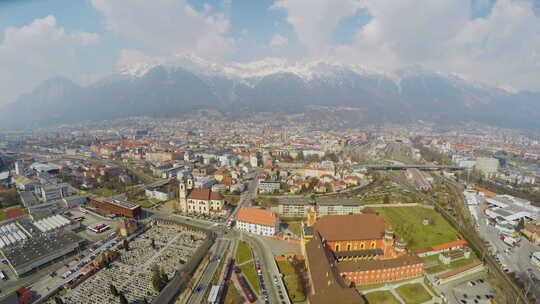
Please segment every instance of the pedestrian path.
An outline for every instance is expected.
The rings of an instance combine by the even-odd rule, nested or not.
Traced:
[[[373,292],[380,291],[390,291],[398,301],[403,304],[407,304],[396,291],[396,289],[403,285],[418,283],[423,286],[430,295],[432,297],[431,300],[425,302],[422,304],[427,304],[442,303],[442,300],[431,291],[431,289],[426,286],[422,277],[412,280],[406,281],[394,284],[388,284],[382,287],[372,289],[360,292],[365,295]]]

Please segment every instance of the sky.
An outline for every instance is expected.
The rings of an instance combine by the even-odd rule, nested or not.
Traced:
[[[269,0],[0,0],[0,106],[16,101],[17,96],[28,92],[45,80],[54,77],[65,77],[85,86],[113,73],[123,66],[139,62],[151,61],[157,58],[173,58],[179,54],[191,54],[215,62],[248,62],[277,58],[291,63],[315,60],[324,60],[346,64],[357,64],[391,73],[410,66],[421,66],[441,73],[457,75],[465,79],[511,90],[540,90],[540,0]]]

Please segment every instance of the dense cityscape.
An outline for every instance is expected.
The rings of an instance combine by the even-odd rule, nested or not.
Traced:
[[[1,218],[0,233],[2,303],[202,303],[449,303],[533,302],[540,298],[540,176],[538,139],[523,131],[497,128],[476,124],[462,124],[443,128],[430,123],[374,125],[348,129],[331,122],[310,124],[290,118],[279,120],[272,114],[254,114],[244,121],[220,120],[214,112],[177,119],[138,117],[29,131],[5,132],[0,135],[0,188]]]
[[[0,0],[0,304],[540,304],[540,44],[540,0],[64,0]]]

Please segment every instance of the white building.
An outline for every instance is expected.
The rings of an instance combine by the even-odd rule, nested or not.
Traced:
[[[478,170],[488,178],[496,174],[499,168],[499,160],[495,158],[491,158],[481,157],[476,160],[475,168]]]
[[[280,182],[274,181],[259,181],[258,188],[258,192],[262,194],[271,194],[276,192],[280,190]]]
[[[238,213],[236,227],[241,230],[252,233],[265,236],[271,236],[275,234],[279,231],[279,219],[275,213],[271,211],[265,209],[251,208],[241,208]]]
[[[165,190],[162,188],[161,188],[157,188],[146,189],[145,191],[145,195],[150,198],[156,199],[162,201],[168,201],[170,198],[169,193]]]

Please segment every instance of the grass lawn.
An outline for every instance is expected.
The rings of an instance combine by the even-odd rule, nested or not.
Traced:
[[[426,290],[422,285],[418,283],[410,284],[400,286],[396,290],[397,292],[403,299],[407,304],[418,304],[426,302],[432,298]]]
[[[357,285],[355,288],[359,291],[365,291],[382,287],[388,284],[389,283],[374,283],[376,284],[361,285]],[[392,281],[391,284],[395,284],[405,282],[411,280],[409,279],[403,279],[405,280]]]
[[[89,193],[103,197],[111,197],[118,194],[116,191],[110,189],[104,188],[98,188],[90,190],[87,192]]]
[[[431,274],[432,274],[452,269],[466,265],[476,261],[478,261],[478,258],[472,252],[470,257],[466,259],[461,259],[450,263],[450,264],[446,265],[440,262],[439,262],[437,266],[430,267],[425,269],[426,273]]]
[[[140,205],[145,208],[149,208],[157,204],[163,203],[165,202],[154,199],[145,199],[143,200],[137,201],[136,204]]]
[[[296,273],[294,267],[292,263],[288,261],[278,261],[277,264],[280,271],[284,276],[291,275],[296,275]]]
[[[234,286],[234,285],[230,279],[227,283],[227,290],[224,301],[224,304],[236,304],[241,303],[241,297],[240,295]]]
[[[291,276],[289,276],[284,279],[285,286],[287,290],[289,296],[293,303],[294,302],[301,302],[305,301],[306,298],[301,285],[301,281],[299,277],[295,275]]]
[[[439,214],[435,210],[419,207],[390,207],[380,208],[374,207],[373,209],[379,213],[387,222],[391,224],[394,229],[400,225],[406,225],[416,232],[412,235],[412,243],[407,246],[413,250],[413,251],[419,249],[457,240],[457,231]],[[427,225],[422,225],[422,220],[426,218],[433,220],[433,222]]]
[[[260,292],[260,288],[254,262],[253,261],[240,266],[240,268],[244,276],[245,276],[255,293],[259,294]]]
[[[237,249],[236,254],[236,259],[235,263],[237,264],[241,264],[242,263],[253,259],[253,257],[251,249],[247,243],[241,240],[239,240]]]
[[[400,304],[400,302],[394,297],[390,291],[377,291],[368,294],[364,296],[369,304]]]
[[[301,302],[305,301],[305,295],[303,291],[301,279],[298,276],[296,272],[292,263],[288,261],[278,261],[277,264],[280,271],[283,274],[285,286],[292,301],[295,302]]]
[[[289,222],[288,225],[288,230],[289,230],[297,236],[300,237],[301,235],[301,233],[302,227],[300,222]]]

